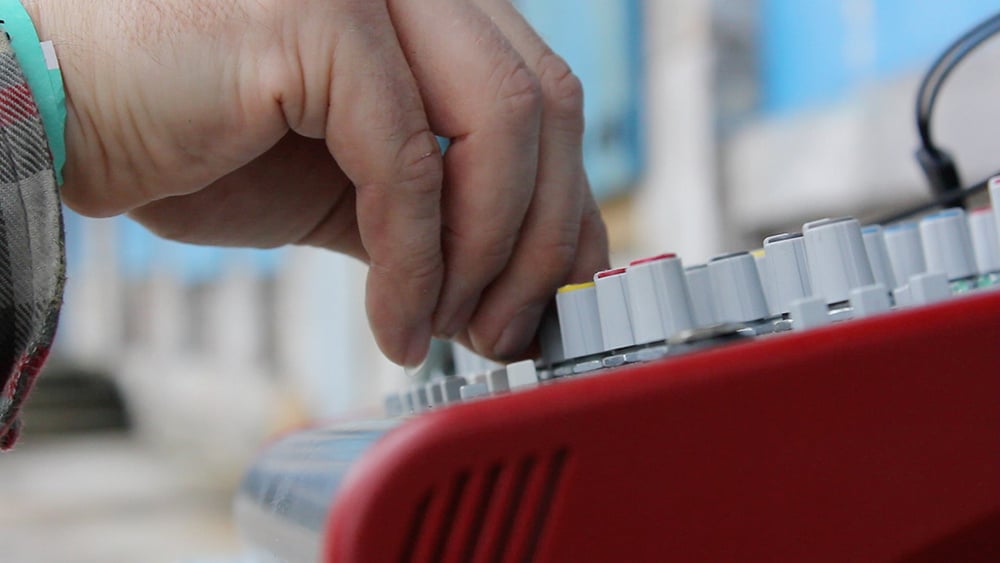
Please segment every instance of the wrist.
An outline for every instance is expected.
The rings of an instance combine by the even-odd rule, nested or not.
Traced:
[[[66,108],[62,77],[53,47],[50,42],[41,43],[36,22],[42,19],[36,3],[16,0],[0,0],[0,17],[17,61],[29,86],[43,124],[47,140],[54,163],[54,171],[58,184],[62,182],[62,169],[66,157],[65,140]]]

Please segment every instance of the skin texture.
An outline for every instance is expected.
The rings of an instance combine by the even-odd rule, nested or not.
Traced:
[[[583,96],[579,80],[505,0],[25,0],[41,38],[55,42],[68,95],[67,158],[63,196],[68,207],[89,216],[128,214],[161,236],[192,243],[266,248],[290,244],[314,245],[350,255],[370,264],[365,301],[372,329],[383,352],[398,364],[415,365],[424,358],[431,335],[458,339],[497,360],[515,357],[529,345],[544,309],[559,285],[587,280],[607,263],[607,238],[582,166]],[[453,141],[443,157],[433,134]]]

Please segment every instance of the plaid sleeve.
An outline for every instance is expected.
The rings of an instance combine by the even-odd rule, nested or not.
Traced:
[[[65,274],[62,216],[52,161],[39,112],[7,38],[0,32],[0,450],[10,449],[16,440],[20,424],[18,416],[19,410],[48,354],[55,331],[61,304]]]

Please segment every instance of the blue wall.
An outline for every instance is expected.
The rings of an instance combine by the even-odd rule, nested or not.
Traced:
[[[924,67],[957,36],[1000,8],[996,0],[796,0],[761,0],[760,59],[761,64],[762,108],[765,112],[779,112],[830,102],[842,97],[869,81]]]
[[[584,84],[587,127],[584,142],[585,162],[593,188],[598,197],[604,197],[627,187],[637,180],[643,166],[643,75],[642,0],[517,0],[516,4],[553,49],[565,58]]]

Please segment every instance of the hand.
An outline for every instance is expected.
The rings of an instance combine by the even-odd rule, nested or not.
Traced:
[[[67,161],[63,194],[66,204],[85,215],[104,216],[127,213],[162,236],[194,243],[264,247],[303,243],[346,253],[369,263],[367,310],[377,341],[389,359],[412,366],[424,358],[430,336],[457,337],[491,358],[512,358],[529,344],[544,308],[559,284],[587,280],[607,263],[607,239],[582,166],[582,94],[579,81],[506,0],[26,0],[40,37],[55,42],[68,94]],[[432,132],[453,140],[443,158]]]

